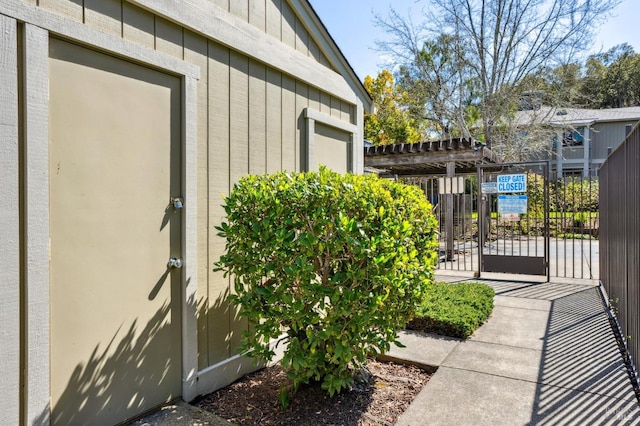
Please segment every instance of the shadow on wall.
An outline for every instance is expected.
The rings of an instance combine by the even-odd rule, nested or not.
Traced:
[[[563,424],[635,424],[639,419],[636,398],[624,363],[613,335],[607,314],[603,310],[603,302],[596,288],[591,288],[573,294],[561,296],[553,301],[547,328],[547,338],[544,345],[533,411],[530,424],[557,424],[560,418]]]
[[[128,325],[122,324],[107,344],[100,343],[96,345],[88,360],[76,366],[65,388],[51,411],[50,422],[55,425],[88,424],[94,425],[119,423],[179,396],[181,391],[181,359],[172,359],[171,354],[180,353],[181,343],[180,338],[175,339],[174,321],[180,322],[177,313],[173,312],[169,304],[165,303],[146,324],[139,324],[137,319]],[[34,424],[45,424],[49,418],[49,413],[44,411]]]

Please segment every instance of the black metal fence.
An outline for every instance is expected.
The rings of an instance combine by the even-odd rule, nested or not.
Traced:
[[[640,355],[640,145],[640,129],[637,125],[621,146],[610,155],[600,170],[600,277],[609,298],[612,309],[616,313],[623,335],[627,335],[627,344],[634,360],[638,360]]]
[[[532,214],[525,215],[517,222],[509,221],[496,213],[492,215],[486,230],[485,243],[494,245],[508,237],[510,245],[540,248],[548,238],[550,276],[557,278],[586,279],[596,280],[600,278],[599,261],[599,240],[600,220],[598,210],[598,179],[593,172],[589,177],[576,176],[560,177],[551,176],[548,205],[550,209],[548,235],[544,235],[544,222]],[[441,271],[460,271],[474,273],[480,270],[478,254],[478,184],[476,175],[461,175],[454,177],[430,176],[403,178],[404,182],[420,186],[434,207],[434,212],[440,224],[440,251],[441,261],[438,267]],[[540,179],[529,178],[532,188]]]
[[[550,212],[549,216],[550,226],[550,276],[556,277],[599,280],[599,235],[600,231],[599,204],[599,185],[595,170],[587,176],[574,176],[552,177],[550,192]]]

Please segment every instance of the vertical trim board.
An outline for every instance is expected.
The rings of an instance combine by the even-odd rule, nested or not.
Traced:
[[[197,340],[197,229],[197,129],[197,81],[192,77],[183,77],[182,119],[183,133],[182,155],[182,181],[185,204],[182,236],[183,240],[183,255],[186,261],[183,270],[182,282],[184,286],[182,308],[182,354],[183,372],[182,397],[187,403],[197,396],[198,345]]]
[[[4,200],[5,205],[0,211],[0,244],[2,256],[0,260],[0,280],[3,293],[0,301],[0,364],[4,370],[3,378],[0,382],[0,397],[3,401],[3,408],[0,412],[0,425],[20,424],[20,358],[21,354],[20,309],[20,255],[19,160],[18,70],[18,45],[17,22],[13,19],[0,15],[0,75],[4,76],[0,89],[0,183],[0,199]]]
[[[294,151],[295,159],[295,171],[301,171],[306,157],[306,149],[308,142],[305,129],[306,125],[304,117],[304,111],[309,105],[309,86],[299,81],[295,81],[296,98],[295,102],[296,135],[296,142]]]
[[[207,347],[206,340],[207,336],[206,327],[206,314],[202,312],[203,304],[208,303],[206,297],[208,290],[207,285],[211,268],[209,253],[209,233],[210,219],[208,198],[209,194],[208,163],[209,165],[208,138],[209,93],[208,82],[208,42],[205,38],[190,31],[184,31],[184,44],[185,60],[198,65],[202,72],[202,78],[196,82],[197,88],[197,163],[196,167],[197,171],[196,181],[197,185],[197,268],[198,279],[197,284],[197,292],[198,298],[196,302],[198,311],[197,326],[198,365],[203,364],[200,357],[206,357],[206,352],[201,349]]]
[[[353,138],[352,144],[354,155],[353,154],[354,167],[353,172],[356,174],[360,174],[364,173],[364,107],[362,102],[358,100],[355,108],[357,132]]]
[[[26,265],[25,272],[27,333],[26,334],[26,374],[25,387],[28,394],[25,419],[27,424],[39,424],[48,422],[50,408],[49,363],[50,352],[49,331],[49,153],[48,126],[48,57],[49,35],[47,31],[29,24],[25,24],[25,62],[24,66],[25,78],[25,146],[26,224]]]

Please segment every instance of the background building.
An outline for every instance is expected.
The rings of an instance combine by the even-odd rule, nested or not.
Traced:
[[[551,127],[555,134],[549,142],[549,151],[545,154],[538,154],[536,159],[550,158],[552,162],[552,170],[556,172],[558,177],[572,175],[587,176],[591,173],[595,173],[607,157],[607,152],[616,148],[623,142],[627,134],[640,121],[640,107],[633,107],[604,109],[554,108],[542,106],[536,109],[523,110],[517,113],[519,122],[540,124]]]

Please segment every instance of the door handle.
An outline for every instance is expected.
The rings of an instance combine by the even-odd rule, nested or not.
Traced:
[[[170,258],[167,264],[167,268],[172,269],[179,269],[181,268],[183,264],[183,260],[180,258],[172,258],[174,257]]]

